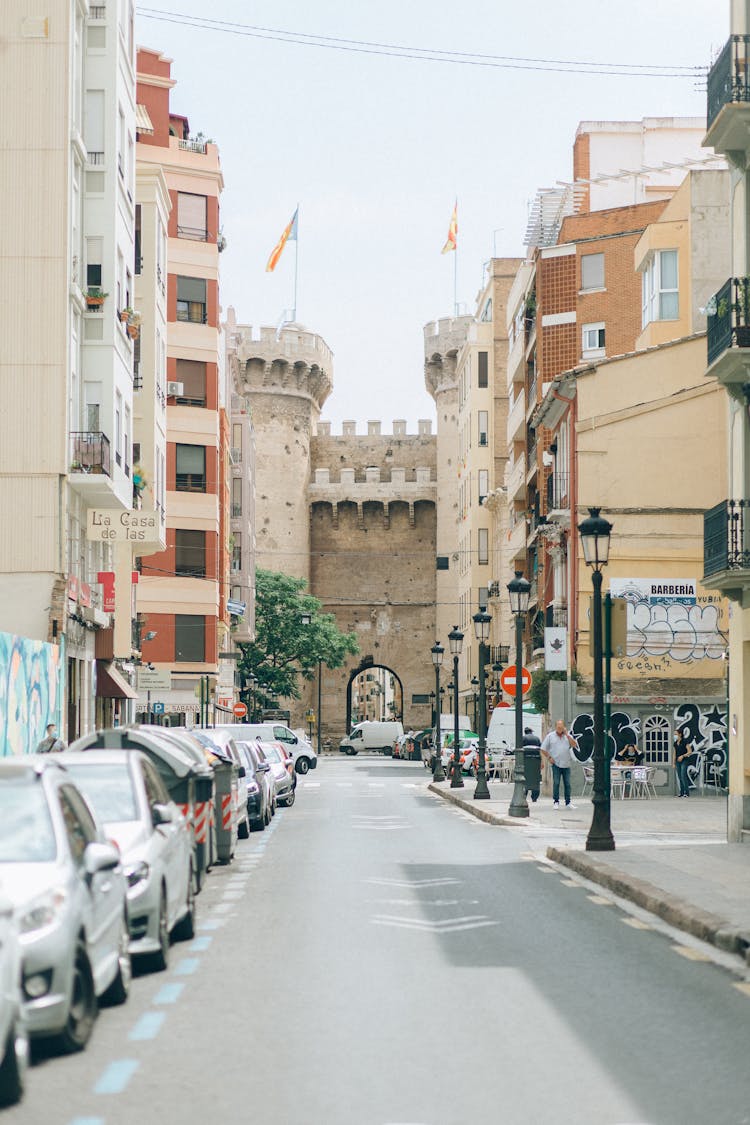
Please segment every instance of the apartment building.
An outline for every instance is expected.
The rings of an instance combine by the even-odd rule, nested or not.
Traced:
[[[47,721],[56,721],[68,740],[103,722],[128,718],[133,689],[113,658],[127,662],[131,655],[131,552],[127,543],[86,536],[91,511],[107,513],[115,521],[133,507],[133,372],[136,326],[131,320],[135,207],[135,68],[132,0],[89,6],[76,0],[52,0],[41,16],[20,5],[3,5],[0,17],[3,50],[1,118],[6,160],[15,173],[4,184],[5,213],[15,217],[4,229],[0,253],[0,302],[4,341],[0,370],[6,389],[0,429],[0,507],[12,531],[0,550],[0,628],[29,674],[14,678],[22,737],[7,742],[19,750],[32,749]],[[23,113],[17,112],[19,90],[24,90]],[[45,74],[45,82],[28,81],[33,74]]]
[[[167,223],[166,260],[156,260],[157,285],[165,287],[167,338],[163,341],[166,366],[166,465],[158,467],[158,491],[166,496],[166,549],[142,558],[138,593],[138,617],[143,661],[152,664],[161,676],[151,693],[139,691],[139,710],[159,702],[170,721],[183,722],[198,712],[201,679],[214,689],[220,651],[228,634],[227,589],[229,433],[226,403],[221,401],[220,369],[223,362],[219,318],[219,253],[224,244],[220,230],[219,203],[223,182],[217,145],[190,134],[189,121],[170,109],[171,61],[155,50],[139,49],[137,57],[138,102],[148,116],[152,132],[139,132],[138,160],[143,176],[163,174],[170,205]]]
[[[231,646],[234,650],[240,643],[254,640],[255,588],[255,556],[256,542],[255,519],[255,434],[249,393],[238,357],[238,345],[242,336],[237,329],[235,310],[229,307],[224,327],[226,398],[228,403],[231,430],[230,467],[230,532],[228,543],[230,552],[229,567],[230,579],[228,608],[230,619]]]

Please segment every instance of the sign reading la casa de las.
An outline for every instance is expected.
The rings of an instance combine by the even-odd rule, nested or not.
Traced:
[[[155,511],[140,510],[130,511],[89,509],[87,516],[87,539],[91,541],[104,541],[112,543],[123,542],[146,542],[158,535],[158,517]]]

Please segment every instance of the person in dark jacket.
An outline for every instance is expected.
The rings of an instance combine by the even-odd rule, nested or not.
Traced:
[[[540,748],[542,743],[531,727],[525,727],[523,734],[523,747],[525,751],[529,749]],[[524,790],[526,795],[530,793],[533,804],[538,800],[540,793],[540,788]],[[541,760],[541,751],[537,756]],[[541,767],[539,773],[541,785]]]

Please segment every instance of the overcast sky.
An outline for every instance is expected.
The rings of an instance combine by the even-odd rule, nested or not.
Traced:
[[[323,410],[339,433],[341,420],[381,418],[387,433],[392,419],[406,417],[413,433],[418,418],[434,416],[433,402],[423,387],[422,324],[453,311],[453,255],[441,256],[455,196],[459,205],[458,300],[472,313],[487,258],[522,255],[528,203],[538,189],[572,177],[572,145],[578,121],[705,114],[705,88],[691,78],[621,77],[477,67],[355,53],[193,28],[144,17],[151,5],[143,2],[138,19],[138,41],[174,59],[172,110],[188,116],[193,135],[199,132],[219,143],[225,182],[221,217],[228,247],[221,258],[221,303],[234,306],[240,323],[275,325],[293,299],[294,245],[289,243],[274,274],[265,273],[266,258],[300,202],[298,320],[323,336],[334,353],[334,391]],[[515,0],[242,0],[161,0],[160,10],[306,34],[472,53],[656,66],[706,65],[729,34],[727,0],[596,0],[519,2]]]

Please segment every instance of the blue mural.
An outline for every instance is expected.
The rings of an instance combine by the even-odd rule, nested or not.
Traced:
[[[47,723],[54,722],[61,728],[63,696],[63,673],[64,663],[62,647],[0,631],[0,756],[32,753],[43,736]]]

